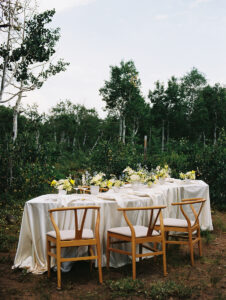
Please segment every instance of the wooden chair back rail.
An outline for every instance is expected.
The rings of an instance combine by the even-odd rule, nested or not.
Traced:
[[[199,198],[189,198],[183,199],[180,201],[184,202],[191,201],[189,202],[201,200],[205,200],[205,199],[201,197]]]
[[[165,208],[167,207],[165,205],[161,205],[159,206],[154,206],[138,207],[126,207],[124,208],[120,207],[116,209],[119,211],[127,211],[140,210],[144,210],[157,209],[162,208],[160,209]]]
[[[160,223],[163,222],[162,217],[161,209],[162,208],[158,209],[157,214],[154,220],[154,222],[152,222],[154,214],[153,213],[154,210],[151,210],[151,214],[149,223],[148,228],[147,236],[151,236],[153,232],[154,228],[154,226],[155,226],[158,219],[159,217],[160,219]]]
[[[166,206],[152,206],[150,207],[141,207],[123,208],[118,208],[118,211],[122,211],[123,213],[123,215],[131,231],[131,235],[134,240],[135,238],[135,233],[134,228],[128,217],[126,213],[127,211],[142,210],[151,210],[150,215],[151,213],[150,218],[149,224],[148,226],[147,237],[152,235],[154,228],[159,217],[160,221],[160,227],[162,232],[164,229],[162,214],[161,210],[164,208],[166,208]],[[158,210],[155,218],[153,222],[154,213],[154,210]]]
[[[189,228],[191,227],[191,223],[190,220],[185,212],[183,208],[183,205],[190,205],[190,207],[194,215],[195,219],[194,226],[198,224],[199,224],[199,219],[198,219],[204,205],[206,200],[202,198],[192,198],[190,202],[190,199],[183,199],[182,202],[174,203],[171,204],[174,205],[179,205],[180,207],[180,209],[186,220]],[[201,203],[198,213],[196,211],[194,207],[193,208],[193,204],[197,204],[195,203]]]
[[[80,239],[82,238],[82,234],[85,221],[87,213],[87,209],[85,209],[83,215],[80,230],[78,227],[78,217],[77,210],[74,210],[75,218],[75,239]]]
[[[133,239],[135,239],[135,231],[132,224],[129,219],[127,215],[125,210],[123,210],[123,214],[126,221],[131,231],[132,240]]]

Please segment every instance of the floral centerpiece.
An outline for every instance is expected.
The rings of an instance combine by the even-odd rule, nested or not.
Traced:
[[[125,173],[125,179],[126,181],[131,183],[138,182],[145,183],[145,180],[147,176],[147,172],[146,170],[142,168],[138,169],[138,171],[133,170],[132,168],[128,166],[127,168],[123,170],[123,173]]]
[[[106,187],[106,180],[105,182],[104,178],[106,175],[102,172],[99,173],[95,175],[91,178],[90,183],[92,185],[94,185],[102,187]]]
[[[196,171],[192,170],[193,171],[187,171],[189,172],[183,173],[181,172],[179,175],[181,179],[185,179],[194,180],[196,179]]]
[[[124,182],[116,178],[112,178],[108,180],[106,180],[106,187],[110,188],[109,189],[113,187],[118,187],[118,188],[124,184]]]
[[[63,190],[67,191],[67,192],[71,191],[75,182],[75,181],[69,177],[65,179],[61,179],[57,181],[58,180],[54,180],[51,182],[51,186],[52,186],[60,191]]]
[[[161,179],[169,178],[170,176],[171,170],[167,164],[163,166],[165,167],[163,168],[162,168],[159,166],[156,167],[155,172],[156,178],[158,179],[162,178]]]
[[[151,187],[154,182],[155,184],[157,179],[155,174],[153,173],[149,173],[145,179],[145,184],[147,184],[149,188],[150,187]]]

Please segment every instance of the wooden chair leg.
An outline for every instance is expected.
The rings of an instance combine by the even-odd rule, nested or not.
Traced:
[[[142,254],[142,244],[139,244],[139,254]],[[139,258],[139,262],[140,262],[142,258],[140,256]]]
[[[101,262],[102,264],[101,259],[101,249],[99,239],[97,242],[96,248],[97,246],[97,250],[98,264],[99,278],[99,282],[102,283],[103,283],[102,273],[102,269]]]
[[[165,237],[166,247],[166,251],[169,247],[169,244],[167,242],[169,239],[169,231],[165,231]]]
[[[154,241],[153,246],[154,250],[157,251],[157,243],[155,242]],[[157,257],[157,255],[154,255],[154,261],[156,261]]]
[[[61,262],[60,258],[61,254],[61,248],[59,247],[58,246],[56,250],[57,252],[57,289],[60,290],[61,290]]]
[[[94,256],[94,252],[92,247],[90,244],[88,247],[88,250],[90,254],[90,256]],[[90,273],[92,270],[93,261],[91,260],[90,260]]]
[[[166,247],[165,240],[162,244],[163,258],[163,270],[164,276],[167,276],[167,272],[166,257]]]
[[[191,265],[194,266],[194,252],[192,240],[192,232],[190,232],[188,233],[189,237],[189,245],[190,253]]]
[[[136,246],[135,242],[132,242],[132,277],[134,281],[136,278]]]
[[[48,274],[48,278],[50,278],[51,263],[51,256],[49,255],[48,254],[51,250],[51,246],[50,248],[51,245],[50,240],[49,242],[47,237],[47,265]]]
[[[107,246],[106,253],[107,267],[109,270],[110,256],[110,249],[109,251],[110,245],[110,236],[108,232],[107,235]]]
[[[200,257],[202,257],[202,243],[201,239],[200,228],[198,228],[197,233],[199,240],[198,242],[199,252]]]

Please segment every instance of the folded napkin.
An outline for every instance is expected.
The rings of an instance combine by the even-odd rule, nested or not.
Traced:
[[[170,183],[174,183],[175,179],[174,181],[174,178],[166,178],[165,181]]]
[[[133,190],[135,191],[132,191],[127,194],[132,195],[133,195],[141,197],[147,197],[148,196],[149,198],[149,193],[148,193],[144,191],[139,191]]]
[[[97,195],[98,198],[105,200],[112,200],[116,201],[116,196],[115,198],[116,194],[110,193],[105,193]]]

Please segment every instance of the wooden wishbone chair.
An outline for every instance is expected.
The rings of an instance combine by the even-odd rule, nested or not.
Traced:
[[[86,194],[90,194],[90,186],[84,186],[86,185],[82,186],[79,186],[79,189],[80,193]]]
[[[61,289],[61,262],[71,261],[92,260],[97,259],[98,263],[99,277],[99,282],[102,283],[101,253],[100,244],[99,232],[100,216],[100,207],[96,206],[83,206],[79,207],[67,207],[51,209],[49,210],[50,218],[54,228],[54,231],[47,232],[46,236],[47,242],[47,257],[48,277],[50,277],[51,256],[56,259],[57,267],[57,288]],[[53,213],[65,212],[68,211],[74,211],[75,229],[71,230],[60,230],[56,223],[54,218]],[[61,249],[65,247],[78,247],[81,246],[88,246],[90,256],[79,257],[65,258],[61,257]],[[93,210],[97,212],[94,234],[91,229],[86,229],[84,228],[87,212],[89,210]],[[96,246],[96,255],[95,255],[92,246]],[[82,218],[79,218],[78,213],[82,213],[83,210],[83,214]],[[52,248],[56,248],[56,254],[51,251]],[[81,223],[77,220],[81,219]]]
[[[191,265],[194,266],[194,250],[193,248],[195,243],[198,243],[199,255],[202,256],[202,250],[200,230],[199,217],[205,203],[206,199],[202,198],[191,198],[187,199],[184,199],[180,202],[171,203],[174,206],[180,206],[180,209],[185,219],[167,218],[163,219],[165,234],[166,232],[166,239],[165,244],[184,244],[189,246],[190,252]],[[194,216],[194,220],[190,220],[184,209],[185,206],[190,206],[190,209]],[[158,221],[155,226],[155,230],[160,230],[160,224]],[[197,212],[193,205],[199,203],[200,205]],[[171,232],[175,232],[177,234],[168,234]],[[176,239],[169,240],[168,237],[174,238]]]
[[[110,255],[110,251],[115,252],[127,255],[132,256],[132,277],[134,281],[136,278],[136,258],[139,258],[148,256],[163,255],[163,268],[164,276],[167,276],[166,265],[165,240],[163,223],[162,212],[161,210],[167,206],[151,206],[149,207],[140,207],[122,208],[118,208],[118,211],[121,211],[129,227],[119,227],[108,229],[107,236],[107,267],[109,267]],[[137,225],[132,225],[127,215],[127,212],[134,212],[140,210],[150,210],[150,216],[149,223],[148,227]],[[116,248],[112,246],[118,243],[131,243],[131,252]],[[154,230],[155,223],[159,218],[161,231],[158,232]],[[156,244],[159,243],[162,245],[161,250],[157,250]],[[142,253],[142,247],[151,251],[147,253]],[[151,247],[145,243],[154,243],[154,247]],[[139,253],[136,253],[136,246],[139,245]]]

